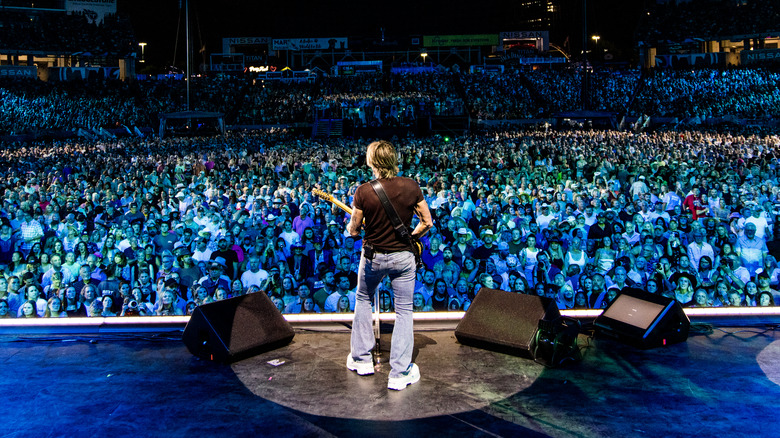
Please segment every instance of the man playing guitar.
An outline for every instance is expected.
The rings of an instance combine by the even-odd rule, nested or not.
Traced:
[[[408,240],[404,240],[395,229],[378,195],[370,183],[359,186],[354,196],[352,216],[346,230],[353,236],[358,235],[365,218],[365,232],[363,250],[359,265],[357,292],[351,342],[351,352],[347,360],[347,367],[361,375],[374,374],[371,352],[375,342],[372,326],[371,308],[374,294],[384,277],[389,275],[393,289],[396,317],[393,331],[390,358],[391,369],[388,382],[388,389],[401,390],[420,379],[419,367],[411,362],[413,347],[413,327],[412,300],[415,282],[416,262]],[[385,140],[368,144],[366,161],[381,185],[404,226],[409,227],[416,213],[420,221],[411,234],[411,238],[419,238],[433,227],[430,211],[419,186],[413,179],[397,176],[398,170],[397,154],[393,145]]]

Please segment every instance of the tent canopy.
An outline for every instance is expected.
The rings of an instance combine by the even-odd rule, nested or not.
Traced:
[[[223,136],[225,132],[224,114],[217,112],[195,111],[180,111],[182,112],[162,113],[159,116],[160,120],[159,133],[160,138],[164,137],[165,130],[168,119],[180,119],[199,120],[203,121],[208,120],[214,120],[217,122],[218,128]]]

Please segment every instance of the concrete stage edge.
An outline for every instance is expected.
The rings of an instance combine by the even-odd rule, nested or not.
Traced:
[[[189,320],[189,316],[152,316],[147,317],[38,318],[26,319],[0,319],[0,334],[27,335],[48,335],[162,332],[183,330]],[[689,308],[684,310],[692,323],[712,324],[722,327],[734,327],[764,325],[771,326],[780,325],[780,307],[730,307],[728,308]],[[285,318],[295,329],[336,330],[347,328],[352,325],[353,313],[343,314],[284,314]],[[432,330],[453,330],[466,312],[419,312],[414,314],[415,329]],[[584,322],[591,322],[601,314],[602,310],[562,310],[560,314]],[[384,313],[379,316],[382,323],[392,323],[395,319],[395,313]]]

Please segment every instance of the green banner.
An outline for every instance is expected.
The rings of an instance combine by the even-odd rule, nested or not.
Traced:
[[[423,36],[423,47],[446,47],[469,46],[493,46],[499,44],[498,34],[477,34],[473,35],[447,35]]]

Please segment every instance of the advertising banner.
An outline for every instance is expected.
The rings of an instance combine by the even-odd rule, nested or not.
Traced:
[[[285,39],[273,38],[271,45],[271,50],[290,50],[294,51],[307,50],[342,50],[347,48],[347,38],[307,38]]]
[[[223,53],[227,53],[232,52],[231,47],[236,46],[253,46],[266,45],[266,46],[270,43],[271,39],[270,37],[235,37],[233,38],[223,38],[222,41],[223,49]]]
[[[742,64],[750,64],[770,62],[780,62],[780,49],[762,49],[758,50],[742,50],[740,53]]]
[[[476,34],[472,35],[447,35],[423,36],[423,47],[442,47],[475,46],[493,46],[498,45],[499,39],[497,34]]]
[[[26,78],[37,79],[37,66],[16,66],[4,65],[0,67],[0,78],[8,78],[12,77],[17,78]]]
[[[76,13],[84,15],[90,23],[101,23],[106,15],[116,14],[117,10],[117,0],[66,0],[65,5],[66,11],[70,14]]]
[[[502,40],[509,40],[532,39],[549,39],[549,31],[512,31],[510,32],[501,32],[499,35]]]
[[[547,52],[549,49],[549,31],[511,31],[509,32],[501,32],[499,35],[500,41],[499,46],[499,50],[507,50],[507,48],[512,46],[514,42],[526,40],[534,40],[535,49],[542,52]]]

